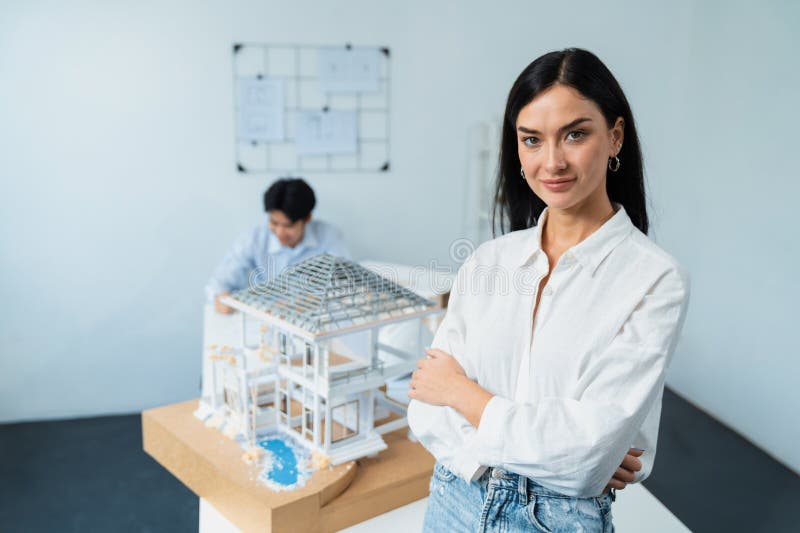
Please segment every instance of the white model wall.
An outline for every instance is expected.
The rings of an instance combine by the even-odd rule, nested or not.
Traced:
[[[800,372],[789,341],[788,305],[798,286],[792,275],[798,256],[790,235],[789,200],[800,191],[788,148],[797,114],[788,95],[796,86],[790,27],[797,27],[797,9],[789,3],[696,5],[691,2],[530,3],[321,1],[153,2],[56,2],[11,0],[0,6],[0,242],[3,308],[0,314],[0,421],[129,412],[197,396],[200,370],[202,285],[236,234],[262,219],[261,193],[276,175],[243,176],[234,171],[231,44],[237,41],[277,43],[386,45],[392,49],[391,173],[307,176],[320,197],[316,215],[341,226],[356,257],[412,264],[453,265],[447,249],[461,235],[468,159],[467,128],[500,114],[512,80],[528,62],[545,51],[576,45],[595,51],[621,80],[636,113],[646,157],[653,207],[654,236],[693,272],[694,294],[686,329],[669,384],[798,470],[798,426],[788,415],[798,407],[790,378]]]

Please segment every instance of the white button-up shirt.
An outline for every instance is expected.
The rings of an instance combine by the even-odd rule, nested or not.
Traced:
[[[495,396],[486,405],[477,430],[457,410],[412,400],[408,412],[409,425],[417,438],[440,462],[466,480],[475,479],[488,467],[498,467],[526,476],[549,488],[574,497],[599,496],[631,446],[644,449],[642,471],[636,476],[639,482],[651,472],[655,453],[665,374],[685,318],[689,294],[688,275],[676,261],[638,230],[620,205],[617,212],[594,233],[564,253],[553,268],[533,317],[539,281],[551,271],[548,259],[541,247],[541,231],[548,212],[546,208],[534,228],[513,232],[481,245],[460,269],[452,290],[447,313],[431,345],[453,355],[471,378]]]

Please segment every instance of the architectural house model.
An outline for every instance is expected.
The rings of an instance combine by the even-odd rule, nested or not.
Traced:
[[[381,435],[406,426],[405,405],[388,398],[380,388],[388,381],[412,373],[422,352],[423,318],[443,311],[433,302],[354,262],[323,253],[290,268],[268,282],[239,291],[223,299],[224,303],[241,311],[241,343],[237,346],[209,346],[207,357],[211,360],[209,393],[202,399],[198,412],[205,418],[213,416],[229,435],[236,434],[252,444],[265,435],[279,433],[289,436],[316,456],[337,464],[379,452],[387,447]],[[379,340],[380,329],[403,321],[417,324],[416,350],[390,345]],[[395,418],[376,427],[376,409],[396,413]]]

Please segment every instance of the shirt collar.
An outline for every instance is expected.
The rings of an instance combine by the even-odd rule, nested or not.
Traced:
[[[305,225],[303,239],[293,248],[283,245],[274,233],[270,229],[269,233],[268,244],[267,248],[269,253],[276,253],[281,251],[286,252],[299,252],[303,250],[313,248],[318,246],[319,240],[315,230],[315,226],[311,221]]]
[[[634,228],[633,224],[622,205],[615,203],[614,207],[618,208],[617,212],[598,229],[582,241],[564,252],[565,255],[569,253],[593,275],[604,259],[610,254],[612,250],[626,238]],[[548,213],[548,207],[545,207],[537,221],[537,225],[531,228],[532,234],[530,240],[532,245],[527,247],[520,259],[520,265],[525,265],[541,251],[541,232]],[[551,269],[556,265],[550,265]]]

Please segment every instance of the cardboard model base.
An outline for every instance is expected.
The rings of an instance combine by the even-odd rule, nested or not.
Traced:
[[[316,471],[303,487],[292,491],[274,492],[258,480],[259,470],[242,460],[242,449],[238,443],[227,438],[215,429],[207,427],[191,413],[197,408],[197,399],[142,412],[143,449],[200,497],[205,498],[223,515],[243,531],[288,532],[334,532],[427,496],[434,459],[420,444],[408,441],[406,428],[384,435],[388,448],[377,456]]]

